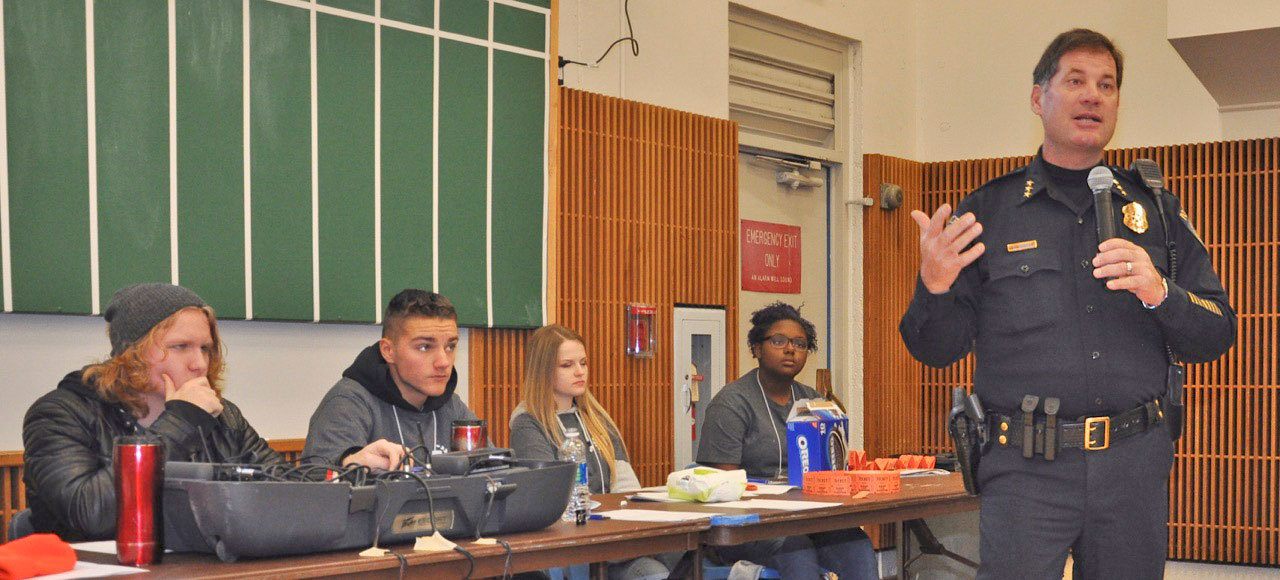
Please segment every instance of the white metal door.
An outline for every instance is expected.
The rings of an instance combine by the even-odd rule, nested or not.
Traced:
[[[809,354],[806,366],[796,378],[800,383],[815,385],[817,369],[831,368],[831,339],[829,261],[832,255],[828,223],[829,188],[830,176],[824,168],[805,167],[803,162],[781,160],[796,157],[782,153],[739,148],[739,189],[740,217],[744,219],[797,226],[801,229],[800,294],[790,294],[740,291],[737,319],[740,339],[737,343],[739,366],[743,371],[756,365],[744,336],[751,327],[750,319],[753,312],[775,301],[781,301],[799,308],[803,316],[814,324],[820,349]],[[785,174],[794,174],[816,183],[823,182],[821,186],[792,188],[779,180]]]
[[[673,382],[675,388],[673,414],[674,468],[681,469],[693,462],[696,457],[697,440],[705,415],[705,409],[716,392],[726,384],[725,311],[721,309],[676,307],[674,311],[673,322],[674,367]]]

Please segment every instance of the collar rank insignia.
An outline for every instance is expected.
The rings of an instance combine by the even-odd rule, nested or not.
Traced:
[[[1113,179],[1113,185],[1119,192],[1122,197],[1129,200],[1130,196],[1124,188],[1122,184],[1117,180]]]
[[[1149,226],[1145,209],[1139,202],[1131,202],[1123,207],[1123,224],[1133,231],[1138,234],[1143,234],[1148,230]]]

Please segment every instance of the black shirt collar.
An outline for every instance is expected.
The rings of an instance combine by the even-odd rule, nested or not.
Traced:
[[[1106,165],[1101,161],[1094,166],[1083,170],[1075,170],[1056,166],[1044,160],[1042,147],[1033,158],[1026,171],[1026,182],[1022,197],[1018,202],[1020,204],[1037,197],[1044,191],[1052,198],[1075,210],[1078,215],[1093,206],[1092,196],[1087,185],[1087,177],[1093,167]],[[1128,201],[1130,196],[1116,180],[1116,185],[1111,189],[1112,194]],[[1072,191],[1072,183],[1079,184],[1079,190]],[[1115,173],[1117,168],[1109,167]]]

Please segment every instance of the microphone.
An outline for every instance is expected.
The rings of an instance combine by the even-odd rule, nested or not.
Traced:
[[[1113,174],[1107,167],[1100,166],[1092,168],[1087,179],[1088,186],[1092,192],[1094,197],[1097,227],[1099,243],[1116,237],[1116,226],[1114,218],[1112,199],[1110,191],[1113,185]]]

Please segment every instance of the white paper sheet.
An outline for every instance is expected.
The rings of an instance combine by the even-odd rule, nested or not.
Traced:
[[[634,494],[631,498],[634,501],[663,502],[668,503],[685,502],[689,500],[671,498],[665,488],[660,491],[641,491]]]
[[[71,547],[75,550],[113,555],[116,554],[116,540],[106,540],[104,541],[93,541],[76,543],[72,543]]]
[[[751,499],[731,502],[726,502],[715,504],[708,504],[718,507],[749,509],[767,509],[791,511],[796,511],[840,506],[843,504],[836,502],[822,502],[787,500],[763,499]]]
[[[655,487],[644,488],[632,495],[631,500],[674,503],[672,502],[687,502],[691,501],[671,498],[665,486],[653,486]],[[797,487],[795,486],[780,484],[753,484],[758,488],[753,491],[747,491],[743,493],[743,498],[749,498],[764,495],[773,495],[782,494]],[[721,505],[711,503],[707,505]]]
[[[939,475],[948,475],[951,473],[943,469],[931,468],[915,468],[913,469],[905,469],[899,470],[901,477],[928,476]]]
[[[677,522],[708,518],[717,515],[711,513],[667,511],[636,509],[620,509],[597,513],[612,520],[651,522]]]
[[[126,575],[149,572],[145,568],[114,565],[100,564],[82,561],[78,561],[71,571],[52,575],[40,576],[40,580],[57,580]],[[111,541],[113,553],[115,542]]]
[[[115,540],[106,540],[102,541],[92,541],[75,543],[69,544],[75,550],[114,555],[117,553]],[[174,551],[167,549],[163,552],[168,554]]]

